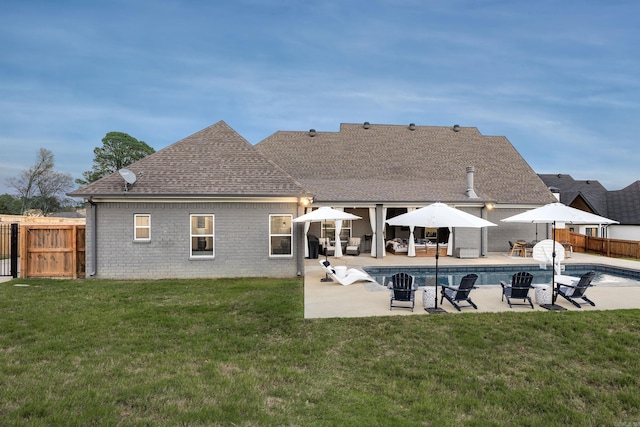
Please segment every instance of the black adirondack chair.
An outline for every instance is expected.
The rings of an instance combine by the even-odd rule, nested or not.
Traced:
[[[518,272],[512,276],[511,284],[508,284],[502,281],[500,283],[502,287],[502,302],[506,296],[506,298],[510,308],[514,305],[530,305],[533,310],[534,307],[531,298],[528,294],[530,289],[532,288],[531,284],[533,279],[533,274],[526,272]],[[522,300],[522,302],[512,302],[513,299],[518,300]]]
[[[580,309],[582,304],[589,304],[595,307],[595,303],[586,297],[585,293],[588,288],[592,286],[591,283],[596,273],[592,271],[581,276],[580,280],[570,285],[564,285],[559,287],[557,294],[566,299]],[[581,303],[577,301],[575,301],[579,299],[585,301]]]
[[[391,276],[391,282],[389,282],[388,287],[390,290],[390,310],[394,307],[410,308],[413,312],[415,304],[415,293],[414,278],[413,276],[403,272],[404,273],[397,273]],[[410,305],[394,305],[394,301],[399,302],[410,303]]]
[[[476,288],[474,285],[479,275],[474,274],[466,274],[461,280],[460,284],[457,286],[453,286],[441,285],[441,305],[444,299],[446,299],[459,311],[461,311],[460,302],[465,302],[477,310],[477,306],[473,302],[469,296],[471,291]]]

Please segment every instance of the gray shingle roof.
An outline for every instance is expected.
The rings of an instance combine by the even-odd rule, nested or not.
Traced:
[[[571,206],[579,197],[590,206],[594,213],[615,220],[624,225],[640,225],[640,181],[635,182],[621,190],[609,191],[596,180],[574,180],[569,174],[540,174],[541,179],[549,186],[556,187],[560,192],[560,202]]]
[[[231,196],[299,196],[307,193],[298,182],[276,165],[261,154],[247,141],[224,122],[221,121],[213,125],[179,141],[127,167],[137,175],[137,182],[127,190],[129,196]],[[124,181],[117,172],[70,193],[73,197],[100,196],[115,196],[124,194]]]
[[[548,187],[556,187],[560,193],[560,201],[569,206],[573,204],[577,197],[581,197],[589,206],[595,214],[607,217],[609,213],[607,207],[607,190],[599,181],[593,180],[576,180],[567,174],[540,174],[539,176]]]
[[[637,181],[621,190],[614,191],[610,191],[608,195],[608,205],[610,218],[614,219],[625,225],[640,225],[640,181]]]
[[[279,131],[256,145],[258,150],[278,164],[312,193],[318,202],[342,201],[385,202],[463,202],[474,201],[466,196],[466,166],[475,167],[474,185],[479,201],[492,201],[500,203],[519,203],[546,204],[555,200],[545,185],[508,140],[502,136],[484,136],[474,127],[460,127],[456,133],[451,127],[417,126],[411,131],[407,125],[370,125],[367,130],[360,124],[342,124],[339,132],[318,132],[312,137],[306,132]]]

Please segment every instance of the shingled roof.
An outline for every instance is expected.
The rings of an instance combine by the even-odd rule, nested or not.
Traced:
[[[560,201],[565,204],[579,208],[583,202],[594,213],[617,221],[623,225],[640,225],[640,181],[635,182],[621,190],[609,191],[596,180],[576,180],[567,174],[540,174],[541,179],[550,187],[556,187],[560,194]]]
[[[640,225],[640,181],[637,181],[621,190],[614,191],[610,191],[608,195],[608,203],[610,218],[614,219],[625,225]]]
[[[364,124],[341,124],[339,132],[305,132],[279,131],[256,145],[258,150],[278,164],[312,193],[316,202],[453,202],[490,201],[500,203],[546,204],[555,200],[544,183],[504,136],[484,136],[474,127],[448,127]],[[467,195],[467,166],[475,167],[474,186],[478,199],[470,199]]]
[[[580,209],[579,202],[585,202],[593,214],[607,217],[608,213],[607,204],[607,190],[599,181],[593,180],[576,180],[567,174],[540,174],[539,176],[548,187],[553,187],[557,188],[560,194],[560,202]]]
[[[260,153],[247,141],[224,122],[221,121],[213,125],[179,141],[127,167],[138,176],[136,183],[128,188],[127,195],[144,197],[155,196],[223,196],[289,197],[307,194],[303,187],[288,174]],[[124,194],[124,180],[117,172],[70,193],[74,197],[101,196],[120,196]]]

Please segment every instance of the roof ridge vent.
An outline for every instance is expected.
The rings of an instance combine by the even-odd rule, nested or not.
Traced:
[[[459,132],[460,128],[461,127],[457,124],[454,124],[452,130],[455,132]]]
[[[370,125],[371,124],[367,121],[366,120],[363,124],[363,128],[365,129],[369,129]]]
[[[316,136],[316,130],[314,129],[310,129],[309,132],[309,136],[312,137]]]
[[[409,130],[414,131],[416,127],[415,123],[410,123],[409,126]]]

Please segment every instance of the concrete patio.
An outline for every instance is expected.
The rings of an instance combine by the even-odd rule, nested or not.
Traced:
[[[396,308],[389,310],[389,291],[370,282],[357,282],[348,286],[343,286],[336,282],[321,282],[324,273],[319,264],[319,259],[306,259],[305,264],[304,291],[304,318],[366,317],[371,316],[430,315],[424,310],[422,288],[416,292],[415,310]],[[602,310],[640,308],[640,286],[607,286],[593,286],[586,294],[596,303],[595,307],[584,305],[579,309],[561,297],[555,303],[569,310]],[[348,267],[361,269],[367,266],[435,266],[435,257],[411,257],[389,254],[380,260],[365,254],[358,256],[328,257],[333,266],[344,265]],[[472,292],[471,297],[479,309],[463,308],[462,313],[498,312],[502,311],[525,312],[533,311],[530,307],[520,306],[509,307],[506,301],[501,301],[501,286],[484,285]],[[490,253],[488,256],[476,259],[460,259],[453,257],[440,257],[439,266],[519,265],[530,264],[532,273],[539,269],[538,262],[531,258],[511,257],[504,253]],[[578,253],[574,253],[572,257],[564,259],[563,264],[601,264],[631,269],[640,271],[640,261],[632,261]],[[441,306],[439,297],[438,306],[443,308],[447,313],[460,313],[445,300]],[[533,292],[531,292],[535,310],[549,312],[537,304]]]

